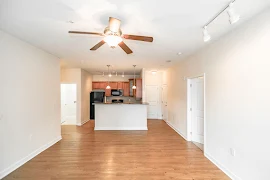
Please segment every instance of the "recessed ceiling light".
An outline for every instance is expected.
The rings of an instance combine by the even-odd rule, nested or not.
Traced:
[[[177,55],[182,55],[182,52],[178,52]]]

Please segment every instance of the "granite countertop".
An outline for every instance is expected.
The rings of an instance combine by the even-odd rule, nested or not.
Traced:
[[[92,104],[97,104],[112,105],[123,105],[121,104],[128,105],[149,105],[149,103],[143,102],[130,102],[118,103],[114,103],[108,102],[104,103],[100,102],[101,103],[94,103]]]

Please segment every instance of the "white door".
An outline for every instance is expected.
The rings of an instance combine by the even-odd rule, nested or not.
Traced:
[[[154,86],[155,85],[151,86],[146,86],[146,102],[150,104],[148,105],[147,118],[149,119],[158,119],[159,102],[158,99],[159,101],[159,91],[158,86]]]
[[[167,85],[163,85],[162,88],[162,112],[163,120],[166,121],[167,121],[168,116],[167,101]]]
[[[76,125],[76,112],[77,90],[76,84],[61,84],[61,123],[68,124]]]
[[[204,142],[204,78],[202,77],[194,79],[191,80],[192,87],[191,88],[191,112],[192,110],[191,117],[192,137],[192,141],[197,142],[203,144]]]

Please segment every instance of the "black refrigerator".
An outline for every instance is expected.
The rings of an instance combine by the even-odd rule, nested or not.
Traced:
[[[105,94],[105,91],[103,90],[94,90],[96,91],[92,91],[90,94],[90,119],[93,120],[95,119],[95,107],[94,103],[103,103]]]

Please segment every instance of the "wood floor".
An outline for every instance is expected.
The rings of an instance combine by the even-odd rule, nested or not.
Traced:
[[[93,131],[94,123],[92,120],[81,127],[71,126],[62,126],[62,140],[37,156],[3,179],[5,180],[12,180],[16,179],[21,180],[102,180],[164,180],[168,179],[183,180],[226,180],[230,179],[226,175],[207,159],[204,156],[202,151],[191,142],[187,142],[173,130],[163,121],[153,120],[148,120],[149,131]]]

